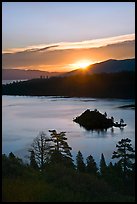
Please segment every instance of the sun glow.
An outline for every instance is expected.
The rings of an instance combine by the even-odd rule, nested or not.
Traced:
[[[73,64],[73,67],[78,68],[85,69],[91,64],[93,64],[93,62],[89,60],[81,60],[83,61],[79,61]]]

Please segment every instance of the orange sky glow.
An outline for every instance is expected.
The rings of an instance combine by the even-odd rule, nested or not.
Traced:
[[[129,35],[124,35],[106,38],[97,39],[79,42],[62,42],[51,44],[47,44],[35,45],[27,47],[21,48],[14,48],[6,50],[3,50],[2,61],[2,67],[7,68],[14,69],[12,68],[20,69],[24,69],[39,70],[53,72],[64,72],[69,71],[80,68],[84,68],[91,64],[92,64],[110,59],[124,59],[131,58],[135,57],[135,34],[127,34]]]

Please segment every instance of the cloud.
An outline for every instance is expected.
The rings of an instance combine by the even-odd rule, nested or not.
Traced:
[[[135,34],[129,34],[131,35],[126,35],[114,37],[91,40],[80,42],[63,42],[47,45],[41,45],[18,49],[13,49],[6,53],[4,52],[2,56],[2,64],[3,68],[20,68],[24,67],[34,69],[38,69],[48,71],[70,71],[71,67],[70,64],[72,64],[79,60],[86,60],[84,59],[90,60],[94,62],[106,60],[110,58],[117,59],[133,58],[135,55]]]
[[[3,50],[3,54],[12,54],[26,52],[36,52],[39,51],[37,52],[41,51],[39,52],[49,50],[53,48],[60,46],[58,45],[51,45],[46,47],[44,46],[43,48],[43,45],[38,45],[36,46],[30,46],[26,48],[16,48],[8,49],[4,51]]]
[[[86,41],[78,42],[62,42],[54,44],[50,44],[46,45],[44,44],[29,46],[25,48],[14,48],[3,51],[3,55],[5,53],[10,53],[25,52],[38,51],[53,50],[57,50],[72,49],[89,48],[96,48],[109,45],[110,44],[114,44],[119,43],[125,41],[135,40],[135,34],[127,34],[129,35],[124,35],[112,37],[97,39],[90,40]]]

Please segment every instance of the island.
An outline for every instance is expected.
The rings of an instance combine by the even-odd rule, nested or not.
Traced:
[[[120,128],[126,126],[126,124],[124,124],[124,120],[122,119],[120,119],[120,123],[116,122],[114,122],[114,118],[113,117],[109,118],[107,118],[107,113],[105,112],[104,114],[100,113],[97,109],[95,109],[92,111],[89,109],[86,110],[86,111],[81,114],[81,115],[76,117],[76,118],[72,120],[77,123],[81,126],[83,126],[86,130],[90,130],[99,129],[101,130],[109,128],[115,126],[113,127],[118,127]]]

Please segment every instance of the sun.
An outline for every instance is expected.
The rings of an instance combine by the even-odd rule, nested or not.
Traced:
[[[89,65],[93,63],[92,61],[88,60],[83,60],[79,61],[73,64],[73,67],[77,68],[86,69]]]

